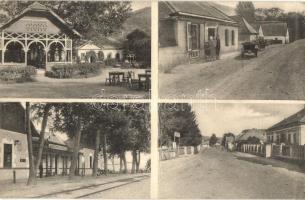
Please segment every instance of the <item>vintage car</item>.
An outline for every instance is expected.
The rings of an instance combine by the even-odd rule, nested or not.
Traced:
[[[241,52],[241,57],[244,57],[246,53],[247,54],[254,54],[257,58],[259,47],[256,41],[255,43],[254,41],[252,42],[246,42],[242,43]]]

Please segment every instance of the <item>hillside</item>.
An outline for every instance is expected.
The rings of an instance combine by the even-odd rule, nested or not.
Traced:
[[[128,34],[130,32],[136,29],[142,30],[143,31],[147,34],[150,35],[151,33],[151,9],[150,7],[146,7],[146,8],[141,9],[133,12],[130,17],[126,20],[123,26],[123,31]]]

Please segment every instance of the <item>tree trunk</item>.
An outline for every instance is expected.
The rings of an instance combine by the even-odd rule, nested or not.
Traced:
[[[122,160],[123,158],[124,168],[124,173],[126,174],[128,171],[127,163],[125,153],[124,151],[122,156],[123,156]]]
[[[98,157],[100,149],[100,130],[97,130],[96,133],[95,148],[94,155],[93,166],[93,170],[92,175],[93,177],[97,177],[98,167]]]
[[[112,165],[112,169],[114,173],[115,171],[114,158],[114,154],[111,159]]]
[[[132,167],[131,172],[132,174],[135,173],[136,160],[137,158],[136,159],[137,155],[135,154],[137,154],[136,150],[132,150]]]
[[[27,137],[28,147],[29,165],[29,175],[27,183],[27,185],[31,185],[36,184],[36,177],[35,170],[34,159],[33,152],[32,137],[31,128],[30,111],[30,103],[28,102],[26,102],[26,114],[25,118],[26,122],[26,127]]]
[[[47,124],[49,112],[51,107],[49,104],[46,104],[44,108],[44,112],[41,126],[40,137],[39,142],[40,140],[39,147],[38,154],[37,154],[35,166],[35,174],[37,174],[37,171],[41,163],[41,162],[43,151],[45,140],[45,132]]]
[[[140,156],[141,152],[139,150],[137,154],[136,165],[136,170],[137,174],[139,171],[140,161],[141,157]]]
[[[104,168],[105,174],[106,176],[108,172],[108,168],[107,155],[107,138],[106,134],[103,134],[103,152],[104,164]]]
[[[122,173],[123,167],[123,159],[122,152],[119,157],[120,159],[120,167],[119,172]]]
[[[78,160],[79,148],[81,136],[81,120],[82,119],[78,118],[76,126],[76,129],[75,134],[73,138],[74,138],[74,144],[73,148],[72,159],[70,167],[69,178],[71,179],[75,177],[75,174]]]

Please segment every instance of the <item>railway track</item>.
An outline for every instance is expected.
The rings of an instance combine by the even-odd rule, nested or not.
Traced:
[[[125,178],[117,180],[98,184],[94,184],[86,186],[81,186],[76,188],[64,190],[56,192],[54,192],[42,195],[33,197],[31,198],[71,198],[75,199],[84,198],[89,198],[89,197],[97,194],[117,188],[121,187],[137,182],[139,182],[150,177],[149,175],[142,175],[144,176],[139,176],[131,178]]]

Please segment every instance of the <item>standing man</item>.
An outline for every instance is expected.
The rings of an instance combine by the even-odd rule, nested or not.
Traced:
[[[220,41],[219,34],[217,34],[216,39],[216,59],[219,59],[220,51]]]

